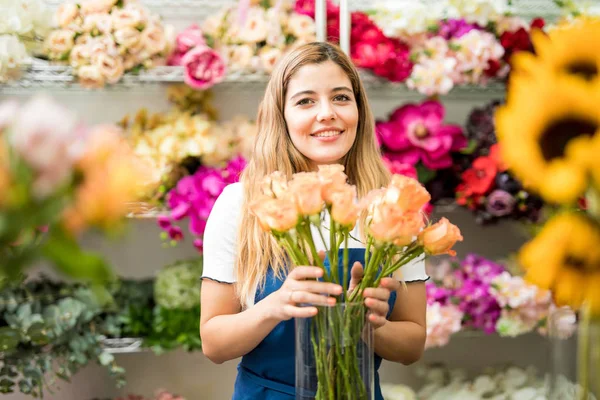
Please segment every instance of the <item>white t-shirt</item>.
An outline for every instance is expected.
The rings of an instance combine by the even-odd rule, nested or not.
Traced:
[[[206,278],[223,283],[232,283],[236,282],[234,267],[236,260],[238,226],[240,221],[243,198],[243,184],[235,183],[226,187],[216,201],[208,219],[204,233],[203,272],[202,278]],[[402,280],[406,282],[424,281],[429,278],[426,273],[424,261],[416,261],[401,267]],[[318,250],[324,250],[325,246],[321,240],[316,228],[312,227],[314,240]],[[364,244],[354,239],[350,238],[348,242],[348,248],[365,248]],[[351,233],[352,238],[360,238],[358,225]],[[323,222],[325,227],[329,227],[329,216],[325,213]],[[253,303],[254,294],[245,302],[250,305]],[[329,242],[329,235],[324,233],[325,241]]]

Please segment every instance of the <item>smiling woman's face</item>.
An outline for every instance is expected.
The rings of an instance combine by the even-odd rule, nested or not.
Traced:
[[[351,148],[355,140],[358,121],[358,109],[350,80],[341,67],[331,61],[327,61],[320,64],[311,64],[301,67],[289,81],[285,101],[284,115],[291,140],[295,147],[306,157],[311,161],[313,168],[322,164],[339,163]]]

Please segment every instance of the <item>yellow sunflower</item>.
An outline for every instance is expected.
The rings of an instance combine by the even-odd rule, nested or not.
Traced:
[[[560,75],[564,74],[578,77],[588,81],[600,79],[600,54],[597,50],[600,43],[600,19],[591,17],[583,17],[572,21],[566,21],[551,30],[547,34],[539,30],[532,30],[531,37],[535,50],[535,54],[527,52],[518,52],[511,60],[513,71],[519,75],[524,74],[529,76],[540,75]]]
[[[600,145],[599,131],[600,127],[600,85],[587,83],[580,79],[569,76],[563,76],[552,79],[543,79],[536,77],[516,76],[512,78],[506,105],[499,107],[496,113],[496,129],[504,161],[520,180],[530,189],[536,191],[549,202],[560,203],[571,203],[577,200],[587,189],[591,172],[598,168]]]
[[[600,226],[582,213],[566,213],[557,216],[549,221],[538,235],[531,241],[523,246],[519,254],[519,261],[526,271],[526,279],[542,288],[551,290],[555,297],[555,301],[560,305],[568,305],[576,309],[580,308],[584,302],[589,304],[590,308],[594,315],[600,315],[600,248]]]

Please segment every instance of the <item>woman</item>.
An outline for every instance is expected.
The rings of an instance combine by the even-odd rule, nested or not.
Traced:
[[[203,286],[201,296],[201,333],[204,354],[216,364],[243,356],[239,365],[233,399],[277,400],[294,398],[294,319],[314,316],[318,309],[299,304],[332,305],[342,289],[339,285],[313,280],[322,274],[320,267],[300,266],[289,271],[284,255],[270,236],[261,230],[256,219],[248,210],[248,205],[259,193],[257,182],[277,169],[288,175],[296,172],[316,170],[319,165],[337,163],[344,165],[350,183],[357,186],[359,197],[371,190],[387,185],[390,177],[381,160],[374,134],[374,122],[359,75],[348,57],[335,46],[325,43],[310,43],[297,48],[282,59],[273,72],[258,113],[258,132],[253,155],[239,183],[228,186],[218,199],[208,220],[205,233]],[[426,333],[425,323],[426,299],[424,282],[427,278],[423,261],[402,267],[403,286],[394,278],[384,278],[379,288],[364,290],[365,303],[369,310],[369,320],[375,328],[376,367],[380,366],[381,358],[406,364],[417,361],[422,355]],[[351,287],[362,277],[362,265],[355,263],[351,272]],[[382,399],[378,378],[376,374],[375,399]],[[358,224],[351,236],[360,238],[362,229]],[[362,243],[352,240],[348,247],[364,248]],[[329,224],[326,214],[324,224]]]

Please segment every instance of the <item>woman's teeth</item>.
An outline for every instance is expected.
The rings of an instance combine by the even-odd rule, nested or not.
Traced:
[[[310,135],[312,136],[317,137],[330,137],[339,135],[344,131],[323,131],[325,132],[321,132],[314,134]]]

